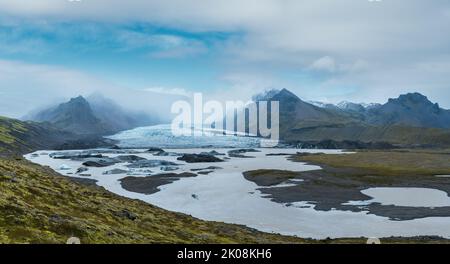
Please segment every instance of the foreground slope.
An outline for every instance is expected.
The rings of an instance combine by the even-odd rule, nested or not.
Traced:
[[[50,143],[61,142],[72,135],[31,122],[22,122],[17,120],[1,117],[0,124],[0,243],[65,243],[70,236],[78,236],[83,243],[271,243],[302,242],[306,240],[263,233],[241,226],[212,222],[201,221],[186,215],[170,212],[142,202],[118,196],[98,187],[82,185],[58,174],[49,168],[31,163],[16,155],[37,149],[49,147]]]
[[[85,186],[73,182],[47,168],[32,164],[25,160],[9,159],[0,159],[0,243],[64,243],[71,236],[78,236],[83,243],[236,243],[264,243],[303,242],[304,240],[289,237],[267,234],[239,226],[198,220],[183,214],[169,212],[146,203],[117,196],[101,188]]]

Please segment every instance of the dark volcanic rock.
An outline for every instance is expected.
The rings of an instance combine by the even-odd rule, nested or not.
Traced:
[[[203,154],[208,155],[218,156],[222,156],[226,155],[224,153],[220,153],[214,150],[207,152],[203,152],[199,154]]]
[[[69,177],[67,178],[74,182],[87,186],[97,186],[97,180],[91,179],[79,178],[73,177]]]
[[[162,148],[152,147],[148,149],[147,152],[164,152],[164,150]]]
[[[90,158],[81,164],[87,167],[104,167],[111,166],[117,163],[118,161],[115,159],[104,157],[106,158]]]
[[[232,150],[228,151],[228,153],[229,157],[240,158],[255,158],[252,156],[248,156],[244,155],[245,153],[252,152],[260,152],[260,151],[253,149],[238,149],[236,150]]]
[[[198,175],[191,173],[183,173],[179,174],[173,173],[167,173],[165,174],[161,174],[143,177],[131,177],[133,176],[126,177],[120,180],[122,188],[128,191],[133,192],[145,194],[151,194],[155,193],[159,191],[158,187],[164,185],[172,183],[182,178],[187,177],[195,177]]]
[[[170,153],[163,151],[157,151],[159,152],[154,152],[153,155],[156,156],[169,156],[170,154]]]
[[[258,170],[256,171],[252,171],[244,172],[243,175],[246,180],[251,181],[255,183],[259,186],[267,187],[270,186],[274,186],[296,178],[297,176],[298,178],[298,174],[297,172],[278,170]]]
[[[159,160],[140,160],[128,165],[126,165],[126,167],[131,168],[149,168],[163,166],[178,166],[178,164],[169,161]]]
[[[203,175],[207,175],[215,171],[199,171],[198,174]]]
[[[142,160],[146,160],[145,158],[134,155],[120,155],[115,158],[123,162],[134,162]]]
[[[88,171],[88,168],[84,167],[81,167],[77,169],[76,174],[78,174]]]
[[[220,167],[214,166],[210,166],[205,168],[191,169],[191,171],[199,171],[208,170],[212,170],[223,169]]]
[[[223,160],[216,157],[212,155],[208,154],[185,154],[181,157],[177,158],[177,160],[185,161],[185,162],[190,163],[194,163],[213,162],[223,162]]]
[[[361,169],[349,168],[336,168],[321,164],[322,169],[318,170],[298,172],[292,171],[270,170],[262,170],[250,171],[243,173],[245,179],[254,182],[260,187],[258,190],[265,195],[264,197],[283,204],[291,204],[295,202],[306,201],[314,205],[314,209],[320,211],[329,211],[334,209],[344,211],[360,212],[365,211],[378,216],[387,217],[392,220],[399,221],[410,220],[428,217],[450,217],[450,207],[412,207],[389,205],[384,205],[377,203],[370,203],[371,197],[364,194],[361,191],[369,188],[386,187],[423,188],[438,189],[450,193],[450,186],[445,178],[441,178],[433,176],[415,175],[404,175],[400,177],[388,177]],[[349,201],[365,201],[370,202],[366,205],[348,204]],[[275,186],[285,182],[295,184],[295,185],[280,187]],[[293,180],[303,180],[298,182]]]
[[[182,154],[173,152],[160,151],[158,152],[154,152],[153,155],[156,156],[182,156]]]
[[[114,212],[114,216],[115,215],[119,217],[128,219],[132,221],[135,221],[137,218],[137,216],[133,213],[125,209],[117,212]]]
[[[49,154],[50,157],[54,159],[77,159],[96,158],[101,158],[103,157],[102,154],[90,152],[57,152]]]

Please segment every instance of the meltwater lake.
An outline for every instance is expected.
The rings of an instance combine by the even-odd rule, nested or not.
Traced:
[[[118,195],[141,200],[168,210],[189,214],[200,219],[245,225],[263,231],[316,239],[351,237],[438,236],[450,238],[450,217],[430,217],[401,221],[375,215],[363,210],[358,212],[335,210],[323,211],[315,210],[314,201],[298,201],[290,204],[276,202],[262,194],[260,186],[244,178],[243,173],[248,171],[265,169],[270,170],[309,171],[322,169],[317,166],[289,160],[288,156],[299,152],[347,155],[342,150],[309,150],[290,148],[258,148],[258,139],[232,136],[190,138],[186,137],[173,137],[168,126],[153,126],[126,131],[110,137],[120,141],[119,145],[122,149],[102,149],[63,151],[43,150],[28,154],[26,158],[38,164],[49,166],[54,170],[65,176],[91,181]],[[372,200],[346,202],[357,206],[372,203],[412,207],[423,207],[436,208],[450,205],[450,199],[446,193],[435,189],[419,188],[370,188],[362,191]],[[189,162],[179,159],[181,155],[207,153],[222,160],[222,162]],[[151,179],[147,190],[141,186],[123,185],[126,177]],[[302,180],[290,180],[278,185],[265,188],[281,188],[294,185],[302,184]],[[87,160],[97,165],[100,155],[104,162],[98,166],[85,166]],[[165,179],[160,175],[166,175],[170,180]]]

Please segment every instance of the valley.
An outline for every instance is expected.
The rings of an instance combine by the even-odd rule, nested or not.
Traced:
[[[245,156],[232,156],[239,149],[207,148],[195,149],[166,149],[162,152],[150,152],[145,149],[108,150],[104,149],[83,151],[90,154],[100,153],[106,157],[115,160],[124,155],[133,155],[148,160],[144,163],[135,161],[119,161],[107,167],[88,167],[83,176],[76,174],[85,159],[71,158],[70,152],[75,158],[83,155],[78,151],[68,151],[63,159],[54,159],[49,156],[61,156],[58,152],[42,151],[26,156],[30,161],[49,166],[65,176],[95,180],[97,185],[119,195],[143,201],[171,211],[181,212],[205,220],[244,225],[265,232],[322,240],[329,237],[335,239],[362,237],[404,237],[405,241],[419,237],[433,237],[450,238],[448,201],[449,183],[448,178],[437,176],[449,174],[448,155],[445,151],[391,152],[364,151],[355,153],[336,150],[304,150],[284,148],[276,149],[247,149]],[[424,193],[424,203],[418,202],[418,206],[397,204],[394,196],[385,204],[381,204],[367,195],[372,189],[382,187],[401,188]],[[187,153],[194,156],[200,153],[212,153],[224,161],[186,163],[178,159]],[[329,163],[358,160],[353,167],[340,167],[333,163],[333,167],[325,162],[313,162],[307,159],[325,160],[331,156]],[[382,163],[384,158],[389,157],[388,169],[380,170],[375,157]],[[445,192],[445,197],[434,198],[433,189]],[[364,167],[364,160],[374,160],[373,167]],[[404,199],[413,201],[417,194],[413,192]],[[410,162],[416,164],[417,168],[406,165]],[[116,169],[116,174],[105,173]],[[143,167],[132,164],[148,164]]]
[[[372,244],[450,244],[450,33],[450,1],[365,0],[332,1],[256,0],[250,1],[144,0],[0,0],[0,249],[0,253],[18,262],[21,257],[60,261],[91,260],[125,262],[163,262],[196,263],[300,262],[305,260],[385,261],[392,258],[383,252],[397,254],[401,260],[438,257],[447,253],[436,246],[430,255],[409,247],[385,247]],[[327,244],[370,244],[339,248]],[[8,244],[29,244],[24,247],[12,247]],[[54,244],[42,248],[33,244]],[[323,244],[318,247],[298,244]]]
[[[307,103],[285,89],[266,94],[258,100],[280,100],[280,146],[272,149],[259,148],[260,138],[213,134],[197,137],[173,137],[169,125],[146,126],[158,119],[130,112],[103,97],[78,97],[50,108],[27,116],[26,121],[2,117],[0,121],[1,187],[3,191],[0,201],[2,208],[0,241],[6,243],[63,243],[68,236],[76,235],[86,243],[365,243],[363,237],[380,237],[384,243],[447,243],[450,237],[449,222],[449,159],[450,133],[446,125],[447,111],[428,101],[426,97],[416,94],[403,95],[384,104],[365,106],[346,103],[336,106]],[[406,110],[418,106],[423,117]],[[110,118],[109,113],[116,113],[117,119]]]

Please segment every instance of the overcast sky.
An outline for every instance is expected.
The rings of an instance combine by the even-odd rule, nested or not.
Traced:
[[[36,107],[41,107],[79,94],[86,95],[99,91],[127,106],[145,110],[166,109],[159,107],[175,95],[188,95],[194,92],[204,92],[212,99],[248,99],[254,94],[267,89],[288,88],[303,99],[336,103],[343,100],[359,102],[381,102],[405,92],[421,92],[445,108],[450,108],[450,2],[446,0],[385,0],[378,2],[363,0],[172,0],[83,0],[79,1],[57,0],[0,0],[0,115],[19,117]]]

